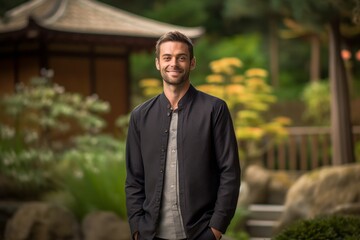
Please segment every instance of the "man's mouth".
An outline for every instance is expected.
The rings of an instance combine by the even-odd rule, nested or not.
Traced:
[[[167,71],[169,75],[176,76],[180,75],[181,73],[181,71],[179,70],[170,70],[172,71]]]

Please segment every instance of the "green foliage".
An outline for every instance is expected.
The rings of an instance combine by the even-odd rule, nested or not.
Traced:
[[[55,178],[64,192],[59,192],[67,197],[61,202],[73,211],[80,220],[88,213],[97,210],[104,210],[113,211],[123,218],[126,219],[125,192],[125,179],[126,175],[125,160],[125,142],[118,140],[109,135],[99,135],[95,136],[85,135],[75,139],[75,146],[64,154],[56,169]],[[59,195],[54,195],[58,199]],[[50,197],[51,201],[56,201]]]
[[[360,218],[356,216],[342,216],[332,215],[334,216],[323,217],[319,217],[314,219],[308,220],[301,220],[295,223],[284,230],[272,239],[274,240],[336,240],[340,239],[349,240],[355,240],[360,239]]]
[[[252,17],[254,18],[274,12],[271,3],[273,1],[251,0],[226,0],[225,3],[224,13],[226,17],[233,18],[248,17]]]
[[[98,115],[109,110],[108,103],[101,101],[95,96],[84,98],[79,94],[66,93],[63,87],[51,83],[50,79],[44,78],[34,78],[28,86],[21,84],[18,85],[14,94],[6,95],[0,100],[4,111],[6,124],[0,124],[1,139],[0,146],[0,173],[5,175],[16,181],[21,185],[31,186],[35,189],[51,185],[50,181],[49,171],[53,165],[58,159],[58,153],[65,147],[63,143],[57,139],[57,134],[61,133],[65,134],[80,128],[88,132],[98,132],[104,127],[105,121]],[[76,123],[77,127],[70,127]]]
[[[272,92],[272,88],[266,83],[267,71],[260,68],[248,68],[243,67],[243,63],[237,58],[223,58],[212,62],[211,61],[210,66],[213,72],[206,79],[208,83],[197,86],[201,90],[225,100],[232,114],[236,135],[239,142],[239,146],[241,157],[245,164],[249,164],[253,161],[257,161],[267,149],[273,144],[281,141],[287,137],[287,133],[285,126],[290,125],[290,119],[283,117],[277,117],[273,119],[266,119],[265,114],[269,109],[270,105],[277,101]]]
[[[147,17],[161,21],[173,24],[184,26],[200,26],[204,24],[208,18],[208,14],[205,10],[207,1],[205,0],[199,0],[195,1],[191,0],[179,0],[177,1],[164,1],[161,3],[155,3],[153,9],[147,11],[143,14]],[[191,18],[187,17],[191,15]],[[181,11],[178,10],[181,9]]]
[[[195,54],[197,61],[196,69],[191,74],[191,80],[194,85],[198,85],[206,83],[206,76],[212,73],[209,67],[209,62],[219,59],[232,57],[241,59],[248,64],[243,67],[247,69],[257,67],[266,68],[266,59],[263,53],[262,47],[263,43],[260,35],[256,33],[244,35],[234,35],[230,37],[224,37],[219,39],[215,38],[205,37],[195,43]]]
[[[246,209],[239,207],[238,207],[235,212],[234,216],[231,221],[226,232],[226,236],[228,236],[237,240],[247,240],[249,239],[249,235],[245,232],[243,228],[246,217],[250,214],[249,213]]]
[[[279,56],[279,64],[280,68],[279,77],[279,87],[284,89],[284,91],[294,89],[298,89],[302,87],[309,82],[309,77],[310,73],[308,64],[303,64],[310,61],[310,46],[309,42],[305,42],[301,39],[279,39],[279,45],[280,49]],[[321,59],[322,69],[326,69],[329,60],[325,56]],[[293,97],[297,97],[298,100],[301,95],[298,94]],[[326,55],[325,52],[327,51],[323,51],[322,54]]]
[[[293,101],[297,101],[300,99],[304,89],[304,84],[296,84],[294,83],[290,86],[281,86],[275,89],[274,90],[274,94],[277,98],[279,102]]]
[[[54,134],[70,132],[79,127],[83,130],[89,132],[99,132],[105,125],[105,121],[98,115],[108,112],[110,107],[108,103],[100,100],[96,95],[90,96],[85,98],[77,93],[67,93],[64,88],[56,84],[52,84],[50,79],[42,78],[34,78],[29,86],[21,84],[17,85],[17,89],[15,94],[5,95],[2,101],[5,113],[8,115],[15,129],[15,136],[19,136],[20,132],[28,132],[37,137],[34,143],[38,146],[49,147],[53,147],[48,145]],[[78,126],[73,126],[75,122]]]
[[[22,84],[17,87],[16,93],[7,95],[2,99],[7,125],[0,123],[0,173],[12,179],[25,190],[42,194],[46,193],[46,200],[55,202],[67,206],[80,218],[94,210],[107,210],[112,211],[124,218],[126,217],[124,188],[126,172],[125,163],[125,142],[108,135],[99,134],[106,123],[101,115],[109,110],[109,104],[99,99],[95,96],[84,97],[80,94],[65,92],[64,88],[56,84],[52,84],[50,79],[44,78],[35,78],[28,87]],[[118,123],[122,128],[126,128],[127,117],[123,117]],[[58,138],[60,133],[65,134]]]
[[[309,26],[315,29],[324,27],[324,24],[328,23],[334,19],[339,17],[348,18],[351,14],[356,5],[357,0],[329,0],[317,1],[315,2],[311,0],[296,1],[286,0],[275,0],[277,3],[287,9],[287,12],[291,13],[292,17]]]
[[[304,119],[310,121],[310,123],[317,125],[330,125],[330,90],[328,81],[320,81],[318,82],[312,82],[306,86],[302,95],[302,100],[304,101],[306,108],[304,114]]]

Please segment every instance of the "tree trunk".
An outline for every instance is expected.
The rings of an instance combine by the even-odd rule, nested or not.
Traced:
[[[277,25],[276,18],[271,16],[269,18],[269,25],[268,23],[269,29],[269,47],[270,51],[269,55],[270,59],[270,69],[271,85],[275,88],[279,87],[279,62],[278,58],[279,52],[279,42],[277,32]]]
[[[333,151],[332,164],[337,165],[355,162],[353,141],[352,132],[352,128],[350,120],[350,106],[348,85],[344,63],[341,57],[340,40],[341,37],[339,27],[339,20],[330,23],[329,50],[329,71],[331,94],[331,120],[332,142]]]
[[[310,70],[310,79],[312,82],[319,81],[320,79],[320,49],[321,45],[320,44],[320,40],[319,36],[315,35],[313,35],[310,40],[311,42],[311,51]]]

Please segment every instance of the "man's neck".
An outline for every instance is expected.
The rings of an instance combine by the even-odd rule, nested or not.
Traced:
[[[178,108],[178,104],[181,98],[185,95],[188,90],[190,86],[190,82],[185,82],[184,84],[180,85],[170,85],[166,83],[164,83],[164,93],[170,103],[173,110],[177,109]]]

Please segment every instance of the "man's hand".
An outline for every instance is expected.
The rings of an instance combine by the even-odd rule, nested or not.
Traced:
[[[217,240],[220,240],[222,236],[222,233],[218,230],[214,228],[211,227],[211,229],[213,233]]]

